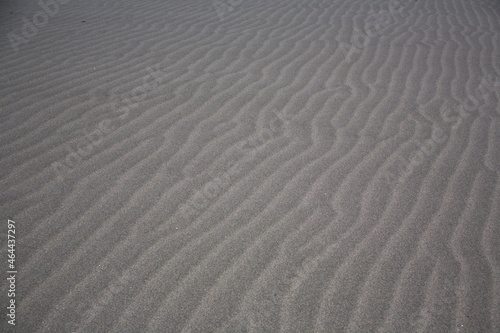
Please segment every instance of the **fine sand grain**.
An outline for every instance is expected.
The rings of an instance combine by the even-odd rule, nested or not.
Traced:
[[[500,5],[496,0],[216,0],[123,0],[5,1],[0,4],[0,199],[2,332],[500,332]],[[8,324],[7,224],[9,219],[16,222],[16,326]]]

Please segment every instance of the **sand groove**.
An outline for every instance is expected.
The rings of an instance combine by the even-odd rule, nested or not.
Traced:
[[[38,5],[8,3],[0,5],[1,56],[0,109],[0,206],[5,216],[18,222],[17,255],[19,292],[16,297],[18,328],[25,332],[495,332],[500,330],[500,184],[500,8],[495,1],[301,0],[134,1],[93,1],[64,3],[15,53],[8,36],[12,31],[22,37],[23,17],[32,21]]]

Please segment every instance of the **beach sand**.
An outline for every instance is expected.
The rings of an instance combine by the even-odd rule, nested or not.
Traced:
[[[498,1],[302,0],[164,0],[8,1],[0,4],[0,196],[2,248],[1,332],[500,332],[500,7]],[[9,269],[7,244],[9,219],[15,222],[15,265]],[[10,295],[9,270],[15,270],[15,295]],[[15,300],[15,320],[8,317],[10,301]]]

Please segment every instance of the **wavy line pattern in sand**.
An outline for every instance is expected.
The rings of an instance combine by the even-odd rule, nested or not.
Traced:
[[[14,55],[5,39],[1,50],[0,117],[0,203],[3,212],[18,223],[19,279],[22,290],[17,297],[20,329],[35,332],[425,332],[494,332],[500,330],[500,227],[500,120],[500,92],[496,85],[478,101],[476,89],[486,77],[500,78],[500,9],[494,1],[408,1],[366,41],[350,62],[338,45],[349,42],[373,14],[389,7],[390,1],[236,1],[221,20],[212,3],[195,0],[181,2],[152,0],[143,2],[91,1],[85,5],[69,2]],[[92,129],[106,119],[115,127],[60,183],[51,165],[62,160],[83,137],[82,129]],[[142,84],[147,67],[162,67],[162,83],[134,105],[126,121],[118,116],[129,93]],[[191,197],[223,173],[228,184],[190,219],[180,209]],[[241,153],[241,147],[268,125],[277,111],[290,115],[282,132]],[[14,6],[1,16],[0,32],[4,35],[22,28],[21,16],[31,17],[39,8]],[[420,150],[426,152],[405,176],[388,181],[387,172],[403,160],[411,161]],[[428,152],[424,145],[438,129],[447,137]],[[443,121],[443,108],[450,108],[453,121]],[[459,112],[464,105],[475,112]]]

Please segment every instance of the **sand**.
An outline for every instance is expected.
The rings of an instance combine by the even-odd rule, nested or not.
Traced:
[[[109,0],[7,1],[0,4],[0,195],[2,247],[2,332],[500,332],[500,8],[497,1],[366,0],[348,1],[321,0],[119,1]],[[16,224],[15,296],[9,296],[7,254],[8,218]],[[6,321],[10,299],[15,299],[15,326]]]

